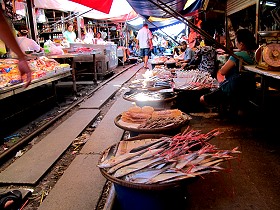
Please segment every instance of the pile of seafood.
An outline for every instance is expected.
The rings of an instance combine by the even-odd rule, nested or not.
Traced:
[[[173,58],[169,58],[166,62],[165,60],[165,64],[176,63],[176,60]]]
[[[171,72],[164,69],[159,69],[155,70],[147,70],[144,74],[140,75],[137,75],[138,78],[132,81],[130,86],[129,87],[133,89],[140,89],[157,90],[169,88],[171,88],[171,84],[172,80],[170,79],[171,77]]]
[[[157,64],[162,63],[162,64],[168,60],[168,57],[164,56],[157,56],[159,57],[154,57],[151,61],[152,64]]]
[[[131,89],[130,91],[125,92],[123,98],[130,101],[139,102],[143,101],[148,102],[161,101],[165,101],[173,99],[176,97],[176,93],[172,92],[168,92],[152,91],[143,91],[135,89]]]
[[[182,113],[179,109],[169,109],[157,111],[152,107],[150,106],[143,106],[142,108],[138,106],[135,106],[131,107],[126,111],[121,114],[121,116],[120,120],[123,122],[127,123],[136,124],[137,128],[145,129],[160,128],[168,127],[178,125],[191,119],[191,117],[187,115]]]
[[[169,183],[206,174],[220,171],[224,169],[221,165],[221,163],[237,157],[233,155],[241,153],[237,147],[231,150],[221,150],[208,142],[212,138],[220,134],[219,130],[215,129],[203,135],[200,130],[190,130],[188,127],[182,134],[178,134],[172,137],[166,136],[155,139],[149,139],[146,144],[134,147],[131,147],[125,151],[113,156],[110,148],[104,151],[98,166],[102,170],[103,170],[110,176],[133,183],[150,184],[158,184]],[[147,139],[141,139],[141,141],[145,141]]]
[[[22,82],[20,73],[18,69],[18,60],[16,59],[0,59],[0,88],[3,88],[12,85],[17,84]],[[28,60],[28,64],[32,72],[32,79],[35,79],[40,78],[47,75],[48,72],[54,72],[55,70],[59,70],[64,68],[64,66],[56,61],[52,59],[50,59],[44,56],[41,56],[35,59]],[[67,64],[69,69],[70,66]]]
[[[175,78],[173,79],[174,83],[174,88],[184,90],[197,90],[206,89],[217,88],[218,86],[218,81],[212,77],[211,76],[209,72],[202,71],[198,70],[190,70],[188,71],[180,71],[176,72],[177,78]]]

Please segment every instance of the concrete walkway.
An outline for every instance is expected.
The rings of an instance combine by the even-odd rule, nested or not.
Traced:
[[[119,113],[128,109],[131,105],[131,103],[124,100],[125,99],[119,98],[114,104],[98,126],[79,154],[67,169],[41,205],[40,204],[39,210],[49,210],[53,209],[58,210],[79,210],[77,209],[86,210],[93,210],[97,205],[106,181],[100,172],[98,167],[96,166],[100,157],[101,152],[110,146],[117,143],[122,138],[124,131],[116,126],[114,124],[114,119]]]
[[[93,121],[98,115],[100,111],[96,109],[88,110],[80,110],[74,114],[69,118],[63,122],[55,129],[40,141],[40,142],[36,144],[6,169],[0,173],[0,183],[21,184],[35,185],[40,179],[48,170],[60,157],[68,148],[72,143],[75,138],[87,127],[89,123]]]

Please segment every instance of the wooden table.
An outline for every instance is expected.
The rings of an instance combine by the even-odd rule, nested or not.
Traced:
[[[269,79],[273,78],[272,79],[280,80],[280,71],[271,71],[258,68],[254,65],[245,65],[244,68],[244,70],[252,72],[257,74],[260,75],[261,79],[261,105],[260,103],[261,108],[265,108],[266,104],[266,100],[268,96],[269,80]]]
[[[82,62],[80,63],[87,62],[92,62],[93,64],[92,73],[94,77],[93,81],[95,85],[96,83],[97,85],[97,78],[96,61],[96,54],[101,54],[101,51],[95,50],[94,50],[90,52],[78,53],[75,57],[74,63],[77,62]],[[90,56],[88,55],[92,56],[92,61],[90,58],[90,60],[84,57]]]
[[[73,58],[78,56],[80,54],[74,54],[66,53],[68,54],[58,55],[54,55],[46,56],[50,59],[62,59],[64,63],[66,63],[66,59],[71,59],[71,63],[72,75],[73,87],[73,91],[75,95],[77,94],[76,77],[76,72],[74,63],[74,59]]]

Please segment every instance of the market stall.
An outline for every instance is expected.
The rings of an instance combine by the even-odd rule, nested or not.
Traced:
[[[32,71],[32,81],[28,88],[23,88],[24,84],[21,80],[17,65],[18,61],[17,59],[0,59],[0,72],[1,70],[0,79],[1,84],[0,89],[0,100],[8,97],[37,87],[48,83],[52,83],[55,88],[55,81],[59,80],[72,75],[71,72],[72,68],[67,64],[60,64],[54,60],[43,56],[35,59],[28,60],[29,64]],[[75,80],[73,80],[73,90],[76,90]]]
[[[93,69],[92,73],[93,72],[96,82],[97,80],[97,76],[103,77],[108,74],[112,72],[117,66],[118,65],[117,50],[117,45],[113,43],[109,42],[105,42],[104,44],[93,44],[75,43],[71,43],[70,46],[70,51],[77,53],[78,53],[78,56],[74,58],[74,62],[76,63],[80,63],[87,62],[92,63]]]

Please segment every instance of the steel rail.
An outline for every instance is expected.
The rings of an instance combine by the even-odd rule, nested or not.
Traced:
[[[99,84],[97,87],[92,90],[86,95],[72,104],[66,109],[49,121],[47,122],[25,137],[21,139],[7,150],[0,154],[0,166],[4,164],[6,160],[7,160],[12,157],[12,155],[16,153],[19,149],[31,141],[31,139],[37,136],[52,125],[59,119],[66,115],[69,111],[77,106],[85,100],[92,96],[95,92],[110,81],[124,72],[128,69],[138,64],[133,64],[124,69],[120,72],[114,75],[108,79]]]

